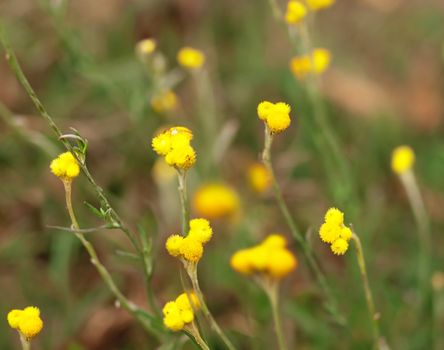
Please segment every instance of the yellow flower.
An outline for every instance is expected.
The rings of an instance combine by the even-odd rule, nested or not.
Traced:
[[[191,293],[183,293],[178,296],[175,301],[177,306],[181,310],[191,310],[198,311],[200,308],[200,304],[199,300],[194,292],[189,292]],[[192,304],[191,306],[190,301],[190,299]]]
[[[180,50],[177,55],[177,60],[180,65],[185,68],[190,69],[197,69],[201,67],[204,63],[205,61],[205,55],[200,51],[196,49],[189,47],[185,47],[181,49]]]
[[[210,219],[216,219],[231,216],[239,211],[240,207],[240,199],[234,189],[222,183],[214,183],[210,184],[204,185],[197,190],[193,197],[193,209],[201,216]]]
[[[391,165],[392,169],[396,174],[400,175],[408,171],[413,167],[415,160],[415,156],[414,152],[412,148],[408,146],[399,146],[393,150],[392,155]]]
[[[77,161],[71,152],[66,152],[61,154],[55,159],[51,162],[50,167],[51,172],[56,176],[63,180],[69,180],[69,181],[78,176],[80,172],[80,168]]]
[[[334,254],[339,255],[344,255],[347,250],[349,246],[349,245],[348,241],[342,238],[338,238],[338,239],[334,241],[331,245],[331,249]]]
[[[271,183],[271,177],[266,167],[261,163],[255,163],[250,165],[247,171],[247,175],[250,186],[255,192],[259,193],[263,193],[267,191],[270,187]]]
[[[181,330],[189,323],[193,322],[194,318],[194,311],[198,311],[200,308],[200,304],[198,299],[194,292],[188,293],[190,294],[183,293],[177,297],[175,301],[170,301],[166,303],[162,311],[164,315],[163,321],[165,326],[171,330],[176,332]],[[190,300],[193,305],[190,304]]]
[[[278,234],[272,234],[265,239],[259,244],[250,248],[240,250],[234,253],[230,260],[230,264],[233,269],[239,273],[247,275],[253,274],[273,279],[278,280],[286,276],[297,267],[297,259],[286,247],[286,241],[284,237]]]
[[[9,312],[7,317],[9,325],[13,328],[18,330],[26,339],[30,339],[34,337],[40,333],[43,327],[43,322],[40,316],[40,310],[36,307],[31,306],[26,308],[23,310],[18,310],[16,309]]]
[[[290,116],[289,114],[291,110],[290,106],[283,102],[279,102],[275,104],[268,101],[263,101],[258,105],[257,110],[259,119],[263,120],[266,124],[271,133],[279,133],[283,131],[288,128],[291,122]]]
[[[306,55],[294,57],[290,62],[290,68],[294,75],[299,79],[304,79],[310,74],[320,75],[327,70],[330,64],[331,59],[331,55],[329,51],[325,49],[321,48],[317,48],[312,51],[311,55]]]
[[[199,219],[193,219],[189,222],[190,228],[190,230],[187,237],[191,237],[201,243],[207,243],[211,238],[213,233],[212,229],[208,220],[201,218],[197,218]]]
[[[296,24],[300,22],[304,19],[307,14],[307,10],[304,4],[299,1],[295,0],[290,0],[287,5],[287,10],[285,15],[285,19],[288,24]]]
[[[183,243],[184,239],[185,238],[179,235],[172,235],[167,239],[166,244],[166,248],[168,252],[171,256],[176,257],[180,255],[181,253],[181,247]]]
[[[167,164],[176,168],[186,170],[193,166],[196,160],[196,153],[190,143],[193,137],[192,131],[185,127],[173,127],[156,136],[152,140],[152,149],[158,154],[165,157],[165,160]]]
[[[334,4],[335,0],[306,0],[307,6],[313,11],[315,11],[329,7]]]
[[[156,46],[156,41],[153,39],[144,39],[140,41],[139,41],[136,46],[136,50],[140,55],[144,56],[148,56],[152,54],[155,50],[157,45]]]
[[[178,103],[178,99],[176,94],[172,91],[171,90],[167,90],[155,95],[151,98],[151,105],[154,111],[161,113],[174,111],[177,107]]]
[[[171,330],[175,332],[182,330],[185,324],[184,320],[182,318],[180,310],[177,306],[177,304],[173,301],[169,301],[165,306],[163,310],[164,315],[163,322],[166,327]]]
[[[344,215],[339,209],[335,208],[330,208],[325,215],[325,222],[321,226],[319,232],[320,237],[323,242],[330,244],[331,249],[334,254],[339,255],[343,255],[348,250],[349,242],[352,237],[353,233],[351,229],[343,224],[344,220]]]
[[[183,257],[186,260],[193,263],[197,263],[199,261],[203,254],[203,247],[202,243],[198,241],[191,237],[185,237],[182,242],[180,249],[180,253]]]

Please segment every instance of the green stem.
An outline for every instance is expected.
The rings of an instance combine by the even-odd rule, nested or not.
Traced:
[[[361,277],[363,284],[369,315],[372,326],[373,331],[374,349],[381,349],[381,342],[379,325],[379,321],[380,315],[375,311],[375,307],[373,298],[368,279],[366,266],[361,242],[358,236],[353,232],[352,237],[355,246],[357,259]]]
[[[279,7],[277,0],[269,0],[270,8],[271,6],[272,10],[274,16],[277,21],[281,21],[282,19],[282,13]]]
[[[125,309],[139,321],[146,330],[155,335],[158,336],[157,332],[153,330],[150,324],[140,316],[141,310],[133,303],[126,298],[119,289],[112,278],[112,277],[106,268],[101,262],[93,246],[79,230],[75,234],[82,244],[90,256],[91,262],[98,272],[102,279],[119,302],[123,307]],[[65,195],[66,205],[73,229],[80,230],[80,228],[72,206],[72,180],[63,180],[65,191]]]
[[[23,350],[31,350],[31,343],[27,340],[25,336],[19,332],[20,334],[20,338],[22,349]]]
[[[300,232],[295,222],[283,197],[281,189],[275,176],[271,160],[271,149],[273,137],[266,126],[265,131],[265,144],[262,156],[262,161],[270,175],[274,191],[275,198],[282,213],[290,229],[291,233],[294,238],[300,245],[304,255],[312,272],[315,276],[324,293],[327,298],[327,308],[332,315],[339,324],[343,325],[345,322],[344,318],[339,313],[336,301],[324,275],[320,268],[320,267],[313,254],[312,250]]]
[[[201,291],[197,275],[197,267],[195,263],[190,263],[186,262],[186,270],[189,277],[191,281],[193,288],[200,303],[202,311],[204,315],[208,321],[212,329],[217,333],[224,343],[226,347],[230,350],[235,350],[234,346],[229,339],[222,330],[208,308],[203,295],[202,291]]]
[[[280,350],[287,350],[287,347],[284,335],[280,316],[279,311],[279,291],[278,286],[279,286],[278,282],[273,282],[267,284],[264,288],[270,301],[272,312],[274,324],[275,331],[277,338]]]
[[[186,236],[188,233],[189,217],[188,200],[186,184],[186,170],[177,170],[178,172],[178,184],[179,182],[178,188],[181,206],[181,219],[182,235]]]
[[[202,338],[194,322],[190,323],[192,324],[186,326],[185,333],[194,341],[196,345],[200,347],[201,350],[210,350],[210,349],[206,343]]]

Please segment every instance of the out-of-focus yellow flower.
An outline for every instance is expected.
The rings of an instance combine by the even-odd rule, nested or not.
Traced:
[[[28,340],[33,338],[38,335],[41,331],[43,327],[43,322],[40,316],[40,311],[37,307],[31,306],[24,309],[25,310],[20,310],[16,309],[9,312],[7,318],[9,324],[11,328],[16,329]]]
[[[289,114],[291,110],[290,106],[284,102],[272,103],[268,101],[264,101],[258,104],[257,111],[258,117],[265,122],[268,128],[271,133],[276,134],[281,132],[288,128],[291,122],[290,116]]]
[[[212,238],[213,231],[208,220],[201,218],[197,218],[189,221],[190,230],[186,236],[172,235],[167,239],[165,247],[170,255],[180,258],[185,264],[188,263],[196,264],[202,256],[204,251],[203,246]]]
[[[415,156],[414,152],[412,148],[404,145],[405,146],[399,146],[394,149],[392,153],[391,165],[392,169],[396,174],[400,175],[408,171],[413,167],[415,160]]]
[[[311,55],[306,55],[294,57],[290,62],[290,68],[294,75],[299,79],[304,79],[310,74],[320,75],[325,72],[328,68],[330,64],[331,60],[331,54],[328,50],[321,48],[317,48],[312,51]]]
[[[335,3],[335,0],[306,0],[307,6],[313,11],[317,11],[322,9],[327,8],[331,6]]]
[[[55,159],[51,162],[50,167],[51,172],[56,176],[65,181],[70,181],[79,175],[80,171],[80,168],[77,161],[71,152],[66,152],[61,154]]]
[[[285,15],[285,19],[287,23],[292,25],[300,23],[306,16],[307,14],[307,10],[305,6],[302,2],[295,0],[290,0],[287,5],[287,10]]]
[[[271,184],[271,177],[266,167],[261,163],[257,162],[249,166],[247,173],[248,182],[250,186],[255,192],[260,193],[264,193],[270,188]]]
[[[242,274],[247,275],[255,274],[264,277],[279,280],[286,276],[296,268],[298,264],[298,261],[291,251],[286,248],[286,240],[282,235],[276,234],[272,234],[259,244],[250,248],[237,251],[232,256],[230,262],[231,267],[236,271]]]
[[[158,135],[152,139],[152,147],[155,152],[164,157],[167,164],[176,168],[186,170],[193,166],[196,160],[196,154],[190,143],[193,137],[192,131],[185,127],[173,127]]]
[[[153,39],[143,39],[137,43],[136,48],[137,53],[142,56],[148,56],[152,54],[155,50],[157,45],[155,40]]]
[[[163,321],[165,326],[172,331],[176,332],[181,330],[189,324],[194,321],[194,313],[200,309],[200,304],[198,299],[194,292],[189,293],[183,293],[178,296],[175,301],[170,301],[166,303],[162,311],[164,315]]]
[[[176,94],[171,90],[167,90],[155,95],[151,98],[151,105],[154,111],[159,112],[157,113],[162,113],[174,111],[177,107],[178,103],[178,98]]]
[[[232,216],[238,212],[240,208],[240,200],[238,195],[234,189],[222,183],[214,183],[201,186],[195,193],[192,200],[194,209],[199,216],[210,219],[215,219]]]
[[[349,242],[352,237],[353,233],[351,229],[344,225],[344,215],[339,209],[335,208],[330,208],[325,215],[325,222],[321,226],[319,230],[319,235],[322,241],[329,244],[331,249],[334,254],[339,255],[343,255],[347,251],[349,246]]]
[[[181,49],[180,50],[177,55],[177,60],[180,65],[185,68],[190,69],[197,69],[201,67],[204,63],[205,61],[205,55],[199,50],[189,47],[185,47]]]

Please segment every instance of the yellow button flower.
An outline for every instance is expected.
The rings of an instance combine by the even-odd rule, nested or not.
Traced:
[[[180,255],[181,253],[181,247],[183,243],[184,237],[183,237],[179,235],[172,235],[167,239],[166,244],[166,248],[168,252],[171,256],[176,257]]]
[[[240,200],[238,195],[235,190],[227,185],[220,183],[214,183],[201,186],[195,193],[192,200],[194,210],[195,210],[198,215],[210,219],[217,219],[227,217],[231,217],[235,214],[237,214],[240,208]]]
[[[302,80],[306,78],[310,74],[320,75],[325,72],[328,68],[330,64],[331,60],[331,55],[329,51],[325,49],[321,48],[317,48],[312,51],[311,55],[306,55],[294,57],[290,62],[290,68],[293,73],[297,78]]]
[[[186,260],[193,263],[197,263],[199,261],[203,254],[203,247],[202,243],[191,237],[185,237],[182,242],[180,249],[180,253],[183,257]]]
[[[153,39],[144,39],[140,41],[139,41],[136,46],[136,50],[139,54],[140,55],[144,56],[148,56],[152,54],[155,50],[157,45],[155,40]]]
[[[347,240],[340,238],[339,238],[332,243],[331,248],[332,252],[337,255],[344,255],[347,250],[348,250],[349,244]]]
[[[393,150],[392,155],[391,165],[392,169],[396,174],[400,175],[408,171],[413,167],[415,160],[415,156],[414,152],[412,148],[408,146],[399,146]]]
[[[322,9],[327,8],[331,6],[335,3],[335,0],[306,0],[307,6],[313,11],[317,11]]]
[[[289,114],[291,110],[290,106],[284,102],[272,103],[268,101],[263,101],[258,105],[257,110],[259,119],[263,120],[266,124],[268,128],[271,133],[276,134],[281,132],[288,128],[291,122],[290,116]]]
[[[194,321],[194,312],[200,310],[200,304],[198,299],[196,295],[192,292],[190,293],[183,293],[177,297],[175,301],[170,301],[166,303],[162,311],[164,315],[163,321],[165,326],[169,329],[175,332],[182,330],[186,325]],[[192,304],[190,304],[190,299]]]
[[[200,51],[196,49],[189,47],[185,47],[181,49],[180,50],[177,55],[177,60],[180,65],[185,68],[190,69],[197,69],[201,67],[204,63],[205,61],[205,55]]]
[[[307,10],[305,6],[302,2],[295,0],[290,0],[287,5],[287,10],[285,15],[285,19],[287,23],[292,25],[300,23],[306,16],[307,14]]]
[[[69,181],[73,179],[78,176],[80,172],[80,168],[77,161],[71,152],[66,152],[61,154],[55,159],[50,163],[50,169],[53,174],[63,180],[67,180]]]
[[[260,193],[264,193],[270,188],[271,184],[271,177],[266,167],[261,163],[255,163],[250,165],[247,171],[248,182],[250,186],[255,192]]]
[[[155,95],[151,98],[150,104],[153,109],[153,110],[159,113],[162,113],[174,111],[177,107],[178,103],[178,98],[176,94],[171,90],[167,90]]]
[[[325,221],[321,226],[319,230],[319,235],[322,241],[329,244],[331,249],[334,254],[339,255],[343,255],[347,251],[349,246],[349,242],[352,237],[353,233],[351,229],[344,225],[344,215],[339,209],[335,208],[330,208],[326,213],[324,217]]]
[[[194,219],[190,220],[189,224],[190,226],[190,230],[187,237],[191,237],[201,243],[207,243],[211,238],[213,233],[212,229],[208,220],[201,218],[197,218],[199,219]]]
[[[9,324],[11,328],[16,329],[28,340],[33,338],[38,335],[41,331],[43,327],[43,322],[40,316],[40,311],[37,307],[31,306],[24,309],[25,310],[20,310],[16,309],[9,312],[7,318]]]

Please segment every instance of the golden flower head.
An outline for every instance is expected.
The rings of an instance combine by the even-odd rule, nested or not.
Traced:
[[[169,329],[175,332],[182,330],[187,324],[191,323],[194,319],[194,313],[200,309],[200,303],[196,295],[192,292],[190,293],[183,293],[178,296],[176,300],[167,302],[164,307],[162,311],[164,315],[163,321],[165,326]]]
[[[326,213],[324,218],[325,222],[321,226],[319,230],[319,235],[322,241],[329,244],[331,249],[334,254],[339,255],[343,255],[347,250],[349,246],[349,242],[352,237],[353,233],[351,229],[344,225],[344,215],[339,209],[335,208],[330,208]]]
[[[190,230],[187,237],[191,237],[199,242],[203,244],[208,242],[211,238],[213,233],[212,229],[208,220],[201,218],[196,218],[198,219],[193,219],[189,221]]]
[[[306,78],[309,74],[320,75],[325,72],[328,68],[330,64],[331,60],[331,55],[329,51],[325,49],[321,48],[315,48],[310,55],[297,56],[293,58],[290,62],[290,68],[293,73],[297,78],[302,80]]]
[[[263,120],[271,133],[276,134],[281,132],[288,128],[291,122],[290,115],[289,115],[291,110],[290,106],[284,102],[272,103],[268,101],[264,101],[258,104],[257,110],[259,119]]]
[[[204,63],[205,61],[205,55],[199,50],[189,47],[185,47],[181,49],[180,49],[177,55],[177,60],[180,65],[185,68],[190,69],[197,69],[201,67]]]
[[[50,163],[50,169],[53,174],[61,179],[66,181],[70,181],[79,175],[80,171],[79,165],[77,161],[71,152],[66,152],[61,154],[55,159]]]
[[[178,98],[174,91],[170,90],[166,90],[159,93],[153,96],[152,97],[150,102],[152,109],[158,113],[164,113],[173,111],[177,108],[178,102]]]
[[[233,269],[241,274],[248,275],[254,274],[278,280],[286,276],[296,268],[298,264],[298,261],[291,251],[286,248],[286,240],[282,235],[276,234],[272,234],[266,238],[259,244],[255,246],[235,252],[230,259],[230,264]]]
[[[253,190],[258,193],[264,193],[270,188],[271,184],[271,176],[269,172],[265,166],[261,163],[257,162],[258,163],[251,164],[248,169],[247,172],[248,183]]]
[[[307,6],[313,11],[317,11],[322,9],[327,8],[331,6],[335,3],[335,0],[306,0]]]
[[[193,137],[192,131],[185,127],[173,127],[156,136],[152,140],[152,149],[158,154],[165,157],[165,160],[167,164],[176,168],[186,170],[193,166],[196,160],[196,153],[190,143]]]
[[[228,217],[233,217],[233,215],[237,214],[240,208],[240,200],[236,191],[231,187],[222,183],[212,183],[201,186],[194,194],[192,201],[194,209],[198,215],[210,219],[216,219]]]
[[[157,45],[155,40],[150,38],[151,39],[144,39],[138,42],[136,46],[136,50],[139,55],[144,56],[150,56],[155,50]]]
[[[285,19],[288,24],[292,25],[300,23],[306,16],[307,14],[307,10],[305,6],[302,2],[295,0],[290,0],[287,5],[287,10],[285,15]]]
[[[16,309],[9,312],[7,316],[8,323],[12,329],[16,329],[27,339],[33,338],[40,333],[43,327],[43,322],[40,316],[40,311],[37,307],[31,306],[21,310]]]
[[[392,170],[397,174],[400,175],[408,171],[413,167],[415,160],[415,156],[414,152],[412,148],[404,145],[405,146],[399,146],[394,149],[392,153],[391,166]]]

